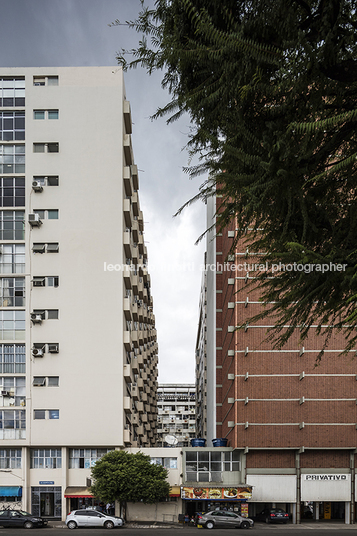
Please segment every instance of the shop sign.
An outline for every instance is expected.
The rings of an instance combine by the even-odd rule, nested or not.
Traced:
[[[181,498],[185,499],[206,500],[236,500],[240,501],[250,499],[252,496],[252,489],[249,485],[245,487],[238,487],[220,488],[216,487],[208,488],[203,488],[183,487],[181,490]]]
[[[345,474],[305,474],[303,479],[310,481],[340,481],[347,480],[349,475]]]
[[[240,514],[243,517],[248,517],[248,503],[241,503]]]

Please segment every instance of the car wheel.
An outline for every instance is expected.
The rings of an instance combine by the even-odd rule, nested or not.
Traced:
[[[77,527],[77,525],[75,521],[71,520],[67,523],[67,527],[70,529],[76,529]]]
[[[240,526],[241,529],[249,529],[250,527],[250,523],[247,521],[242,521],[241,525]]]
[[[33,527],[33,523],[30,521],[26,521],[24,524],[24,528],[28,529],[32,529]]]
[[[104,524],[104,527],[107,529],[112,529],[114,528],[114,524],[113,522],[109,520],[110,521],[106,521]]]
[[[212,521],[208,521],[205,526],[205,528],[209,529],[213,529],[214,527],[214,523]]]

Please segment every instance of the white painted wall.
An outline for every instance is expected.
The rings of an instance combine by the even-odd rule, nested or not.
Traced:
[[[249,502],[296,502],[296,475],[247,475],[247,484],[253,486],[252,494],[252,498]]]

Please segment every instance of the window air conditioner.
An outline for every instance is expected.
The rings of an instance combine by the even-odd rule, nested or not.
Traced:
[[[48,349],[49,353],[58,353],[59,351],[59,344],[55,343],[51,344],[48,344]]]
[[[34,213],[30,213],[28,216],[28,220],[31,226],[40,226],[42,223],[41,218],[40,220],[39,214]]]
[[[32,183],[32,187],[35,192],[42,192],[43,190],[43,186],[40,181],[33,181]]]
[[[45,286],[45,278],[35,278],[37,279],[33,279],[33,286],[36,287],[41,287]]]
[[[33,357],[43,357],[44,355],[44,350],[42,348],[38,348],[34,347],[33,349],[32,347],[32,353]]]
[[[31,313],[31,319],[33,323],[42,323],[42,315],[37,313]]]
[[[2,397],[3,396],[10,396],[10,395],[9,391],[3,390],[1,392]]]

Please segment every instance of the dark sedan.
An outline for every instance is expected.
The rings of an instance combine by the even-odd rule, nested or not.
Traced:
[[[19,510],[2,510],[0,513],[0,526],[7,527],[20,527],[25,528],[44,527],[48,524],[47,520],[40,517],[34,516],[27,512]]]
[[[287,523],[289,520],[289,514],[284,511],[283,509],[277,508],[267,508],[260,512],[256,517],[259,520],[263,521],[267,523],[276,522]]]

